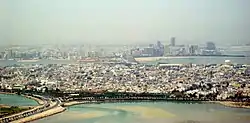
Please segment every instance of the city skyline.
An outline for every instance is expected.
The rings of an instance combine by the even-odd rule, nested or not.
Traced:
[[[40,0],[34,1],[28,0],[18,1],[0,0],[1,13],[0,20],[0,45],[55,44],[80,44],[136,44],[141,43],[145,44],[159,40],[164,43],[169,43],[171,37],[176,37],[177,44],[204,44],[209,41],[214,42],[219,45],[224,44],[246,44],[250,42],[250,23],[248,20],[250,19],[249,8],[250,1],[246,0],[220,0],[200,1],[192,0],[188,1],[180,0],[157,0],[153,1],[147,0],[141,0],[131,1],[133,0],[120,1],[108,0],[104,2],[95,0],[89,1],[84,1],[76,0],[72,1],[66,0]]]

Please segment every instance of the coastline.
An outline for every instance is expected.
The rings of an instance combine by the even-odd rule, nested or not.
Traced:
[[[44,103],[44,101],[40,99],[30,96],[26,95],[19,95],[29,99],[35,100],[39,105],[43,105]],[[0,94],[5,94],[14,95],[18,95],[16,93],[4,92],[0,92]]]
[[[43,105],[44,103],[44,101],[38,98],[32,97],[34,96],[22,95],[23,96],[26,98],[34,100],[40,105]]]
[[[50,102],[50,106],[44,109],[46,110],[42,112],[33,113],[35,114],[25,117],[12,121],[10,122],[13,123],[24,123],[29,122],[43,118],[51,116],[62,112],[66,110],[67,109],[59,105],[55,102]],[[39,105],[35,106],[34,105],[31,109],[14,114],[10,115],[6,117],[0,118],[0,122],[1,121],[6,118],[18,117],[23,114],[26,114],[30,112],[35,112],[33,111],[38,110],[43,107],[46,106],[45,100],[44,102],[43,100],[32,96],[25,95],[21,95],[19,96],[23,96],[23,97],[31,99],[36,101]],[[1,94],[16,94],[14,93],[6,93],[2,92]]]
[[[241,108],[250,109],[250,105],[248,106],[247,106],[243,104],[247,102],[239,102],[225,101],[210,101],[208,102],[215,103],[229,107],[234,108]]]
[[[69,101],[71,102],[67,102],[63,103],[63,107],[68,107],[70,106],[83,104],[86,102],[81,101],[83,102],[79,101]]]
[[[22,118],[11,122],[14,123],[22,123],[29,122],[47,117],[60,113],[65,111],[67,109],[64,107],[74,106],[72,105],[88,104],[92,104],[96,103],[98,104],[103,103],[107,103],[132,102],[150,102],[150,100],[138,101],[140,100],[124,100],[120,101],[116,100],[110,100],[104,101],[92,100],[86,101],[88,100],[78,101],[74,100],[76,101],[63,102],[61,106],[53,103],[51,103],[51,108],[49,108],[46,110],[42,112],[36,113],[27,117]],[[215,103],[226,106],[226,107],[239,108],[245,108],[250,109],[250,106],[247,106],[244,104],[249,102],[241,102],[223,101],[198,101],[197,99],[197,102],[211,103]],[[44,100],[38,99],[38,98],[26,95],[20,95],[27,98],[32,99],[38,102],[41,105],[39,105],[31,109],[32,110],[35,108],[37,108],[45,104],[46,103],[42,101]],[[165,113],[166,114],[161,116],[161,117],[165,117],[172,116],[172,115]],[[0,94],[16,94],[14,93],[8,93],[0,92]],[[190,102],[188,100],[186,101],[179,101],[184,103],[186,102]],[[146,112],[146,109],[138,108],[138,110],[145,110]],[[148,116],[147,114],[141,115],[146,117]],[[133,109],[128,109],[131,110]],[[19,112],[22,113],[24,112]],[[169,102],[171,102],[170,100]],[[191,102],[193,102],[192,100]],[[122,106],[121,108],[123,108]],[[128,106],[127,108],[129,108]],[[30,111],[29,109],[28,111]],[[16,113],[15,115],[17,115]],[[178,103],[178,100],[177,101]]]
[[[243,108],[250,109],[250,105],[248,106],[247,106],[243,104],[247,102],[240,102],[224,101],[200,101],[198,102],[207,103],[215,103],[229,107],[234,108]],[[116,102],[111,102],[107,101],[107,102],[106,101],[102,102],[94,101],[93,102],[87,101],[72,101],[68,102],[65,102],[63,103],[63,107],[67,107],[75,105],[87,104],[92,103],[115,103]],[[125,100],[124,102],[126,102]],[[129,100],[128,102],[130,102]]]

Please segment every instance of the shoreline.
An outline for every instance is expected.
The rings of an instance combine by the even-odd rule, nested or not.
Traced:
[[[238,102],[226,101],[222,102],[224,101],[210,101],[208,102],[215,103],[228,107],[235,108],[239,108],[250,109],[250,104],[249,106],[243,105],[245,102]]]
[[[227,107],[236,108],[241,108],[250,109],[250,106],[246,106],[243,104],[247,102],[240,102],[224,101],[198,101],[196,102],[205,103],[213,103],[222,105]],[[95,101],[92,102],[88,101],[71,101],[69,102],[65,102],[63,103],[63,107],[68,107],[76,105],[87,104],[93,104],[97,103],[95,104],[108,103],[124,103],[128,102],[129,103],[134,103],[130,101],[120,101],[122,102],[118,101],[117,102],[113,101],[105,101],[101,102]],[[150,100],[146,101],[138,101],[138,104],[140,102],[150,102]],[[191,102],[196,103],[193,101],[185,101],[187,102]],[[174,101],[165,101],[168,102],[176,102]],[[136,102],[137,102],[137,101],[133,101]],[[161,102],[163,101],[158,101]],[[181,100],[180,102],[182,102]],[[184,101],[183,103],[185,103]]]
[[[22,118],[10,121],[12,123],[24,123],[33,121],[47,117],[60,113],[66,110],[67,109],[59,105],[55,102],[50,102],[49,107],[45,108],[42,108],[47,106],[46,102],[41,99],[32,96],[24,95],[19,95],[22,96],[25,98],[31,99],[36,101],[40,105],[35,106],[28,110],[17,113],[1,118],[0,117],[0,121],[4,122],[4,119],[9,118],[20,117],[21,115],[25,115],[35,111],[38,110],[45,110],[41,112],[38,111],[32,115],[22,117]],[[0,93],[3,94],[16,94],[14,93]]]
[[[44,101],[35,97],[30,96],[26,95],[19,95],[17,96],[22,96],[22,97],[36,101],[38,105],[32,106],[19,106],[17,107],[24,108],[28,108],[28,110],[23,111],[13,114],[9,115],[5,117],[0,118],[2,120],[6,118],[9,118],[14,116],[14,117],[24,113],[31,112],[34,110],[38,109],[44,105],[45,103]],[[0,92],[0,94],[14,95],[18,95],[16,93],[4,92]],[[11,105],[5,104],[0,104],[0,105],[5,106],[9,106]],[[18,120],[17,121],[24,119],[22,118]],[[15,122],[14,120],[13,122]]]
[[[18,96],[22,96],[28,99],[35,100],[38,104],[39,105],[43,105],[44,103],[44,101],[35,97],[26,95],[20,95]],[[14,95],[18,95],[16,93],[4,92],[0,92],[0,94]]]
[[[245,108],[250,109],[250,106],[246,106],[243,104],[247,102],[241,102],[225,101],[199,101],[197,102],[211,103],[215,103],[223,105],[228,107],[237,108]],[[63,104],[63,107],[67,107],[75,105],[87,104],[92,103],[92,104],[95,103],[114,103],[119,102],[117,103],[122,102],[132,102],[130,101],[72,101],[68,102],[64,102]],[[44,101],[35,97],[26,95],[19,95],[29,99],[35,100],[39,105],[43,105],[44,103]],[[14,95],[17,93],[4,92],[0,92],[0,94],[7,94]],[[145,100],[147,101],[137,101],[140,102],[150,102],[150,100]],[[24,106],[27,107],[37,107],[35,106]],[[137,102],[136,100],[135,102]],[[7,104],[6,106],[8,106]]]
[[[65,107],[69,107],[74,105],[89,104],[93,104],[112,103],[132,103],[149,102],[154,101],[149,99],[150,100],[84,100],[80,101],[74,100],[76,101],[63,102],[61,106],[59,105],[55,107],[53,107],[55,105],[52,103],[53,106],[52,107],[54,108],[49,108],[49,109],[39,113],[13,121],[11,122],[14,123],[22,123],[29,122],[37,120],[54,115],[60,113],[61,113],[68,109]],[[201,100],[191,101],[187,100],[185,101],[181,101],[175,100],[177,101],[155,101],[158,102],[170,102],[194,103],[214,103],[226,106],[226,107],[237,108],[243,108],[250,109],[250,106],[245,106],[244,103],[249,103],[247,102],[242,102],[224,101],[207,101]],[[35,97],[26,95],[20,95],[26,98],[28,98],[37,101],[37,102],[39,105],[34,108],[36,108],[40,106],[45,104],[45,102]],[[0,94],[16,94],[14,93],[10,93],[0,92]],[[34,109],[33,107],[31,110]],[[21,111],[20,113],[22,113]],[[15,115],[17,115],[16,113]]]
[[[24,95],[20,95],[23,96],[26,98],[34,100],[40,105],[43,105],[44,103],[44,101],[38,98],[32,96]]]

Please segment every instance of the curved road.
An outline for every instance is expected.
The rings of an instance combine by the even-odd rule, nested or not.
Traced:
[[[35,95],[33,96],[41,98],[44,102],[45,103],[41,106],[36,107],[30,110],[18,113],[19,114],[14,114],[10,116],[5,117],[0,119],[0,123],[6,123],[13,122],[17,120],[19,120],[23,118],[30,117],[30,116],[38,114],[52,109],[57,107],[61,105],[61,101],[57,98],[53,100],[56,102],[51,101],[51,99],[42,97],[43,96]]]

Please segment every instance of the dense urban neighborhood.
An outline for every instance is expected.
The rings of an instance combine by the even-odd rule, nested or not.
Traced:
[[[61,65],[38,65],[7,67],[1,68],[1,90],[6,91],[29,92],[35,92],[49,95],[53,94],[68,93],[80,94],[84,92],[100,94],[99,93],[111,92],[120,93],[142,93],[169,94],[170,97],[181,97],[204,98],[212,98],[211,95],[215,99],[224,99],[233,98],[236,96],[250,97],[250,86],[249,67],[246,65],[233,65],[227,64],[215,65],[197,65],[191,64],[187,65],[173,64],[160,64],[156,66],[142,65],[105,64],[97,64],[91,63],[89,64]]]

